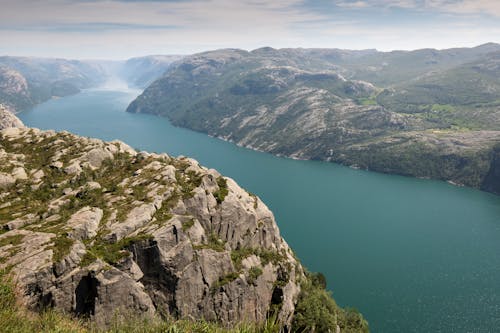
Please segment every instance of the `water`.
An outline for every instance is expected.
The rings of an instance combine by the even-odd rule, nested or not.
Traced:
[[[44,129],[66,130],[86,136],[123,140],[135,148],[178,155],[192,156],[208,167],[212,167],[233,178],[242,186],[261,197],[274,212],[282,234],[310,270],[323,272],[338,303],[343,306],[353,306],[360,310],[369,321],[373,332],[498,332],[500,328],[500,197],[467,188],[460,188],[441,182],[386,175],[356,170],[329,163],[290,160],[248,150],[199,133],[174,127],[164,118],[123,112],[139,91],[89,90],[77,95],[50,101],[18,116],[28,125]]]

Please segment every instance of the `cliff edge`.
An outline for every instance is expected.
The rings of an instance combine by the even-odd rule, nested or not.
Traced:
[[[201,319],[231,325],[241,322],[263,323],[272,313],[286,332],[292,330],[298,303],[305,298],[304,289],[308,276],[279,232],[272,213],[260,199],[239,187],[232,179],[224,177],[215,170],[206,168],[189,158],[138,152],[119,141],[107,142],[78,136],[65,132],[44,131],[19,126],[1,129],[0,137],[0,269],[8,270],[21,293],[23,304],[36,312],[51,307],[80,317],[89,318],[103,327],[110,324],[116,315],[131,313],[135,316]],[[338,331],[346,326],[339,318],[334,307],[332,329]],[[366,322],[359,316],[357,326],[366,328]]]

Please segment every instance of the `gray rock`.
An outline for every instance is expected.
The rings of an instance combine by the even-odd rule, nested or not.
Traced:
[[[78,161],[74,161],[66,167],[64,168],[64,172],[68,174],[79,174],[82,170],[82,169]]]
[[[132,233],[152,220],[153,215],[157,209],[154,204],[145,204],[134,208],[129,212],[125,221],[120,221],[112,226],[112,231],[110,234],[109,238],[115,241],[119,240],[123,238]]]
[[[79,240],[84,240],[89,239],[93,237],[97,234],[98,227],[101,220],[103,216],[103,212],[100,208],[92,207],[84,207],[77,212],[71,216],[67,223],[67,227],[71,228],[71,231],[69,233],[72,238]]]
[[[88,152],[84,155],[83,160],[89,162],[90,166],[95,168],[99,168],[104,160],[109,159],[113,159],[113,155],[110,151],[103,148],[94,148]]]
[[[8,189],[14,185],[16,181],[16,179],[11,175],[6,173],[0,172],[0,189],[4,189],[4,190]]]
[[[4,227],[9,230],[12,230],[21,228],[38,220],[38,218],[34,215],[36,214],[28,214],[24,216],[16,219],[5,224]]]
[[[11,128],[1,132],[9,138],[25,139],[26,144],[33,144],[43,139],[55,147],[77,144],[79,153],[66,157],[70,150],[60,150],[50,158],[54,161],[70,161],[65,168],[62,163],[54,166],[63,169],[57,184],[50,184],[46,201],[39,204],[47,210],[12,217],[5,227],[11,230],[0,235],[0,240],[10,236],[13,241],[0,248],[0,269],[10,266],[24,301],[30,309],[37,310],[46,306],[54,306],[68,313],[89,316],[98,324],[107,325],[118,315],[134,314],[148,317],[158,312],[168,315],[194,319],[215,320],[230,326],[241,321],[263,322],[273,303],[273,295],[278,293],[281,306],[278,317],[282,324],[289,326],[292,320],[303,274],[301,267],[280,235],[272,213],[259,199],[243,190],[231,178],[226,178],[228,193],[222,202],[216,201],[214,193],[220,190],[217,180],[221,175],[216,171],[203,168],[194,159],[174,159],[166,155],[137,153],[122,143],[110,143],[47,131],[33,132]],[[128,155],[131,168],[125,168],[115,175],[100,173],[103,161],[122,153]],[[30,171],[32,181],[28,186],[41,186],[46,179],[42,170]],[[16,178],[3,172],[0,176],[0,186],[7,189],[15,184]],[[246,248],[247,257],[233,263],[232,254]],[[75,177],[86,165],[94,170],[84,177]],[[264,252],[275,259],[265,263],[259,254]],[[249,273],[255,267],[263,273],[250,279]],[[18,164],[15,174],[19,177],[24,169]],[[3,158],[14,160],[10,153],[4,152]],[[136,196],[137,188],[144,190],[144,196]],[[36,231],[24,230],[25,226]]]
[[[5,105],[0,104],[0,130],[7,128],[20,128],[24,127],[24,125],[21,120],[14,115]]]
[[[17,180],[27,180],[28,178],[28,176],[24,168],[20,167],[16,167],[18,168],[14,168],[11,174]]]

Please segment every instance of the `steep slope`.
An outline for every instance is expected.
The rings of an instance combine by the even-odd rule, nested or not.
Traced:
[[[249,52],[238,50],[220,50],[198,54],[186,58],[171,67],[164,76],[153,83],[128,108],[128,112],[144,112],[167,116],[174,124],[210,134],[250,148],[296,158],[332,161],[378,171],[447,180],[474,187],[488,189],[486,176],[492,166],[494,146],[500,142],[500,123],[498,67],[498,54],[499,44],[488,44],[473,49],[423,50],[408,52],[395,52],[289,49],[278,50],[265,48]],[[387,80],[375,79],[365,73],[369,66],[382,62],[385,66],[369,69]],[[373,79],[374,84],[352,78]],[[392,86],[380,86],[381,82],[390,82]]]
[[[61,97],[77,93],[81,89],[93,86],[104,81],[106,74],[102,67],[98,64],[94,62],[86,62],[73,60],[18,57],[9,57],[5,56],[0,58],[0,102],[8,106],[17,111],[21,111],[54,97]]]
[[[20,119],[15,116],[12,112],[7,109],[4,105],[0,104],[0,130],[13,127],[20,128],[24,127],[24,125]]]
[[[43,131],[21,127],[0,130],[0,225],[0,269],[10,270],[27,307],[37,311],[52,307],[82,317],[91,317],[94,322],[106,327],[118,314],[151,317],[158,315],[176,318],[202,319],[230,325],[245,321],[261,323],[273,314],[285,329],[304,330],[313,325],[339,331],[354,332],[367,331],[367,325],[359,314],[341,310],[304,270],[280,235],[272,213],[259,198],[243,190],[231,179],[221,176],[217,171],[200,166],[195,160],[135,151],[121,142],[109,142],[79,137],[66,132]],[[307,309],[310,302],[322,312],[310,314]]]
[[[183,56],[171,55],[153,55],[149,56],[128,59],[121,67],[118,72],[119,76],[121,77],[132,86],[141,88],[145,88],[155,80],[163,75],[172,63],[181,59]]]

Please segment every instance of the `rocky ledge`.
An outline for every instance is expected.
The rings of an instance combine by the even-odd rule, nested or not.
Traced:
[[[91,319],[104,327],[118,314],[132,313],[136,316],[161,316],[207,320],[231,325],[240,322],[263,322],[272,313],[287,331],[291,328],[308,276],[279,232],[272,213],[259,198],[239,187],[234,181],[200,165],[194,159],[135,151],[120,141],[107,142],[78,136],[65,132],[43,131],[22,126],[0,130],[0,269],[8,270],[21,293],[22,302],[30,309],[38,311],[48,307]],[[332,331],[347,327],[334,312],[335,323]],[[356,320],[359,330],[367,325],[359,315]]]
[[[14,127],[24,127],[23,123],[12,113],[12,110],[9,110],[7,106],[0,104],[0,130],[7,128]]]

